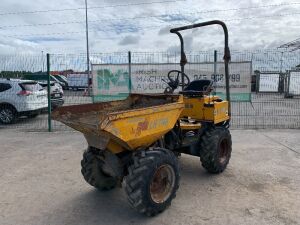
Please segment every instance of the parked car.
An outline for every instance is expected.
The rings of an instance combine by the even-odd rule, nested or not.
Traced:
[[[47,97],[47,91],[40,85],[35,81],[28,80],[12,79],[0,79],[0,122],[4,124],[9,124],[15,122],[16,119],[21,116],[34,117],[40,114],[42,110],[47,108],[48,104]]]
[[[40,72],[39,73],[29,74],[25,74],[23,77],[23,79],[28,80],[33,80],[43,82],[48,80],[48,75],[46,73]],[[52,75],[50,75],[50,81],[52,82],[56,82],[62,86],[63,87],[65,87],[65,83],[60,81]]]
[[[63,105],[64,104],[64,100],[63,97],[64,93],[62,87],[56,82],[52,82],[54,81],[50,82],[50,91],[51,103],[52,109],[56,108]],[[47,89],[47,81],[40,81],[39,83],[46,91]]]
[[[67,90],[69,85],[68,84],[67,78],[65,76],[61,75],[54,75],[54,79],[55,77],[59,82],[63,83],[62,88],[65,90]]]
[[[67,78],[68,84],[69,89],[76,90],[84,89],[88,88],[89,85],[88,74],[83,73],[81,74],[68,74]]]

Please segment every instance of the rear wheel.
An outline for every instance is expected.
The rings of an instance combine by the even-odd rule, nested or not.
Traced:
[[[82,166],[81,172],[86,182],[92,186],[100,190],[109,190],[113,188],[117,185],[117,179],[109,175],[105,174],[102,168],[104,164],[103,160],[99,154],[99,150],[95,150],[94,148],[90,147],[83,153],[83,158],[81,162],[81,166]]]
[[[228,129],[221,127],[211,128],[206,131],[200,140],[200,158],[202,165],[208,172],[213,173],[219,173],[223,172],[226,168],[231,156],[232,146],[232,142],[230,133]]]
[[[17,111],[14,109],[15,108],[9,105],[2,105],[4,106],[0,106],[0,122],[4,124],[10,124],[14,123],[17,117]]]
[[[153,150],[143,151],[133,156],[133,162],[128,169],[129,174],[125,177],[126,187],[125,189],[127,194],[130,205],[139,212],[149,216],[153,216],[163,211],[170,205],[172,200],[176,197],[176,192],[179,186],[179,170],[176,156],[171,151],[161,148],[154,148]]]

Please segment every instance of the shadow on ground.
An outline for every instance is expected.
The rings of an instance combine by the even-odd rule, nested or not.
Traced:
[[[63,205],[59,205],[55,210],[44,216],[45,222],[44,224],[112,224],[124,224],[124,220],[127,223],[132,224],[136,222],[141,225],[144,221],[150,219],[137,213],[130,208],[127,202],[126,198],[122,189],[117,188],[111,191],[103,192],[93,189],[89,191],[80,193],[72,199],[65,201]]]
[[[173,214],[172,210],[167,210],[158,216],[150,218],[134,211],[129,205],[127,201],[125,192],[123,188],[118,188],[108,191],[101,192],[91,187],[88,191],[79,192],[72,198],[67,200],[62,204],[57,206],[53,211],[50,211],[44,215],[41,224],[107,224],[105,225],[114,224],[155,224],[157,220],[161,222],[163,217],[171,213]],[[184,177],[185,182],[181,182],[181,188],[187,189],[185,183],[197,179],[198,182],[209,183],[214,179],[215,175],[210,175],[202,168],[198,158],[192,159],[182,158],[184,159],[180,159],[181,173],[181,178]],[[181,203],[175,200],[170,208],[175,209],[177,204]],[[189,196],[188,197],[187,201],[193,201],[193,197]]]

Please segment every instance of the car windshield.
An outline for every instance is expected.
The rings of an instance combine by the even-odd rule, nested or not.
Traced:
[[[65,82],[67,82],[67,80],[66,76],[62,75],[59,75],[60,78]]]
[[[33,91],[38,91],[43,90],[43,87],[37,83],[35,82],[23,82],[25,83],[20,83],[20,85],[23,90],[30,91],[35,92]]]
[[[60,76],[55,76],[56,79],[62,82],[64,82],[64,79]]]
[[[52,76],[50,76],[50,79],[51,81],[60,82],[56,77]]]

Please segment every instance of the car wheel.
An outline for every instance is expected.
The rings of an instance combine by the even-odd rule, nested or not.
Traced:
[[[1,107],[0,108],[0,122],[4,124],[10,124],[14,123],[17,117],[17,112],[12,106],[6,105]]]

